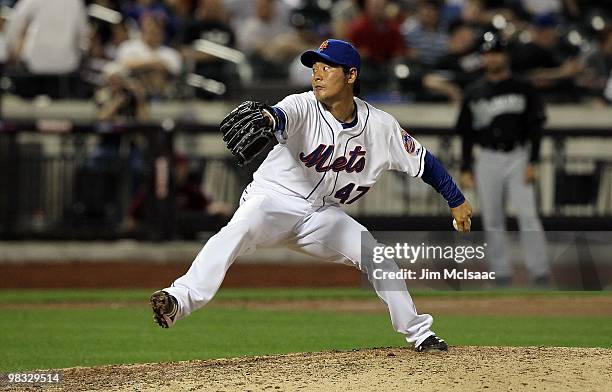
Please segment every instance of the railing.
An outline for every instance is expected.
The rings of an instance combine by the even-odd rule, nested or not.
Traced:
[[[184,215],[176,211],[175,157],[179,154],[186,159],[190,173],[208,197],[235,207],[243,187],[250,181],[255,165],[245,169],[238,169],[219,141],[217,128],[195,124],[165,123],[163,127],[156,124],[107,124],[75,123],[54,120],[39,122],[3,122],[0,131],[0,238],[72,238],[87,239],[132,236],[153,240],[174,238],[181,231]],[[559,218],[612,217],[612,138],[603,138],[600,130],[547,130],[543,145],[543,157],[537,186],[539,209],[544,217]],[[387,173],[362,201],[350,207],[347,211],[358,218],[386,217],[396,218],[448,216],[448,208],[440,196],[430,187],[401,173]],[[414,134],[435,153],[453,175],[458,178],[459,139],[446,129],[413,129]],[[187,219],[196,231],[213,230],[219,223],[192,217]],[[131,217],[138,219],[138,229],[127,227]],[[469,194],[470,198],[478,210],[477,195]],[[137,201],[139,205],[138,213],[133,210]],[[222,148],[211,148],[215,143]]]

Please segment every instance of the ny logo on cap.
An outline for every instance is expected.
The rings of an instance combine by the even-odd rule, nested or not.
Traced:
[[[325,41],[320,45],[319,50],[320,52],[325,50],[325,48],[326,50],[328,46],[328,42],[327,40]]]

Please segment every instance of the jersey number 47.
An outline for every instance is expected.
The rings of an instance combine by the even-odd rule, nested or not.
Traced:
[[[340,200],[340,203],[345,204],[350,204],[354,202],[366,194],[371,187],[367,187],[361,186],[357,187],[356,192],[359,192],[352,199],[348,200],[350,197],[356,184],[354,183],[349,183],[349,184],[341,188],[335,193],[334,197]]]

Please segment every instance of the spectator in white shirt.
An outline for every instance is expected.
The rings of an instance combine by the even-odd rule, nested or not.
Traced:
[[[6,39],[9,58],[9,64],[17,64],[17,69],[23,68],[25,72],[15,76],[13,80],[16,93],[25,97],[33,97],[39,95],[46,95],[56,98],[71,96],[77,92],[79,78],[75,73],[79,68],[82,55],[89,45],[89,31],[86,11],[82,0],[55,0],[50,5],[48,0],[19,0],[16,4],[6,29]]]
[[[280,18],[277,12],[277,8],[276,0],[255,0],[256,14],[238,25],[236,29],[237,33],[239,49],[248,54],[253,54],[260,51],[273,39],[280,34],[287,32],[289,29],[287,23]]]
[[[247,19],[236,27],[238,46],[246,55],[253,69],[255,78],[262,78],[266,77],[277,78],[286,77],[287,69],[286,64],[279,65],[269,60],[266,52],[269,50],[271,41],[284,34],[290,31],[290,29],[285,21],[280,18],[277,12],[277,0],[254,0],[256,15]]]
[[[37,74],[65,74],[75,71],[80,63],[81,55],[88,45],[88,30],[87,17],[83,1],[79,0],[54,0],[51,5],[47,0],[18,0],[7,27],[7,40],[10,52],[15,59],[24,63],[29,72]]]
[[[167,83],[168,79],[178,76],[182,69],[182,61],[178,51],[170,47],[163,45],[164,39],[164,31],[163,22],[157,19],[152,14],[144,14],[141,19],[141,38],[127,41],[120,45],[117,51],[116,61],[124,67],[132,77],[138,78],[147,89],[148,95],[161,96],[167,96],[173,94],[168,87],[174,84]]]

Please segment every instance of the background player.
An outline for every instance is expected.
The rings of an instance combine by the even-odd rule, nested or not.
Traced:
[[[312,91],[289,96],[273,107],[253,102],[245,102],[229,114],[221,125],[228,147],[245,163],[265,146],[250,136],[257,132],[274,134],[279,142],[263,162],[242,194],[240,206],[227,226],[209,240],[197,256],[187,273],[175,281],[171,286],[153,294],[151,300],[155,322],[166,328],[210,301],[220,286],[227,270],[237,257],[253,251],[258,247],[282,244],[295,250],[333,262],[348,263],[366,271],[368,260],[362,258],[362,249],[371,250],[377,243],[367,229],[345,213],[339,205],[352,203],[364,196],[385,170],[397,170],[422,179],[434,187],[447,200],[460,231],[469,231],[471,207],[446,171],[422,145],[403,130],[392,116],[355,97],[359,89],[360,55],[350,43],[338,40],[327,40],[315,51],[307,51],[301,55],[302,64],[312,68]],[[446,343],[431,331],[432,316],[418,313],[403,281],[371,280],[377,294],[388,306],[393,326],[419,351],[439,351],[448,349]],[[393,259],[383,263],[388,270],[398,269]]]
[[[475,142],[483,146],[475,165],[476,188],[481,202],[484,228],[487,234],[489,262],[496,275],[496,284],[509,285],[512,279],[512,271],[505,243],[505,196],[506,192],[518,216],[526,265],[531,278],[538,285],[548,284],[549,274],[543,228],[537,215],[533,183],[536,177],[536,166],[539,156],[541,130],[546,118],[542,102],[536,91],[529,82],[517,79],[511,74],[505,42],[496,34],[487,31],[481,48],[486,76],[467,87],[456,127],[463,139],[462,185],[466,188],[474,187],[474,178],[472,174],[472,150]]]

